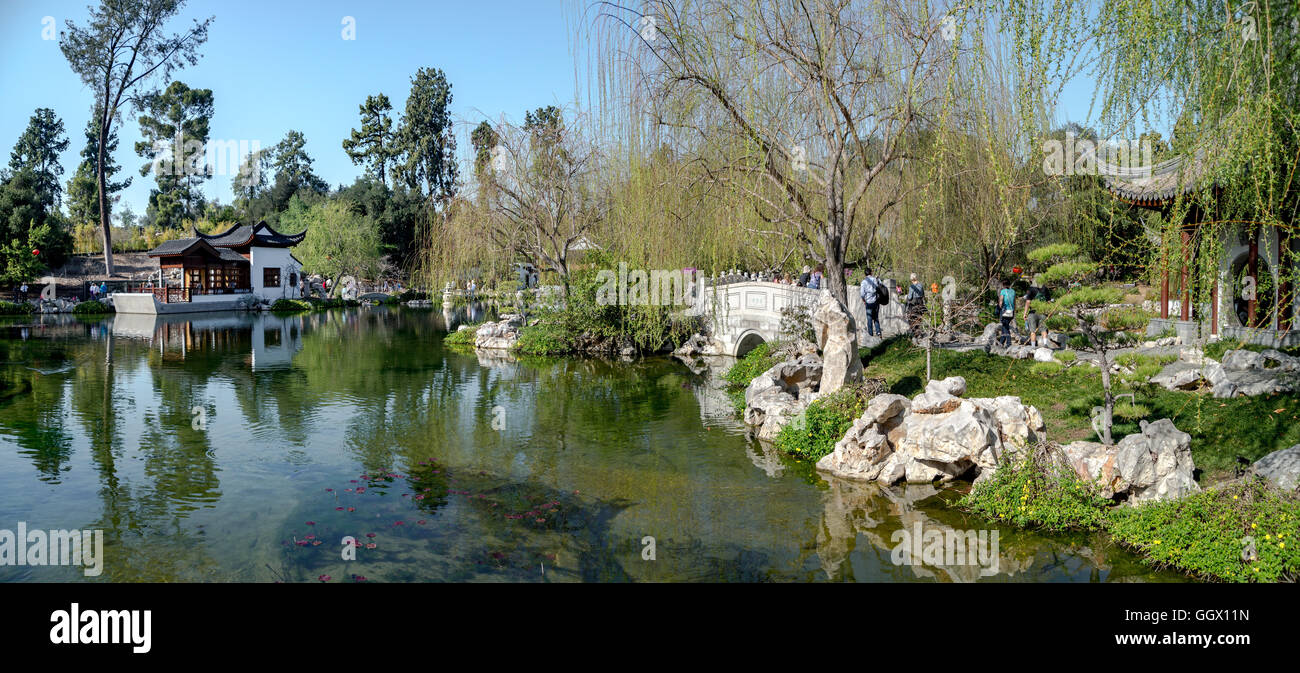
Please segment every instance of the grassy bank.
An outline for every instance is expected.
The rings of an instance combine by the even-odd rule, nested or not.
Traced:
[[[1207,581],[1266,582],[1293,581],[1300,577],[1300,546],[1295,538],[1300,527],[1300,495],[1284,493],[1257,478],[1237,480],[1176,500],[1119,507],[1099,495],[1094,487],[1041,451],[1017,464],[1004,466],[990,479],[977,485],[956,506],[1000,524],[1049,531],[1105,531],[1120,545],[1141,555],[1146,564],[1162,569],[1173,569]]]
[[[1238,456],[1254,461],[1274,451],[1300,443],[1300,394],[1285,394],[1215,400],[1208,392],[1178,392],[1147,386],[1136,392],[1137,412],[1146,414],[1125,419],[1118,418],[1113,430],[1116,440],[1139,430],[1138,421],[1170,418],[1179,429],[1190,434],[1194,463],[1210,477],[1201,483],[1218,481],[1234,468]],[[989,355],[981,351],[959,352],[936,350],[933,355],[933,374],[936,379],[956,375],[966,378],[969,397],[1020,396],[1023,402],[1037,407],[1044,417],[1050,439],[1063,444],[1080,439],[1097,441],[1090,424],[1090,410],[1103,401],[1099,369],[1086,363],[1062,367]],[[925,354],[902,339],[891,339],[873,349],[863,349],[866,376],[885,378],[891,392],[912,396],[924,389]]]

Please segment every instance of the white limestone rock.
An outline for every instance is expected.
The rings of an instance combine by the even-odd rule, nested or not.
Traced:
[[[1256,461],[1252,468],[1253,473],[1266,479],[1282,490],[1293,491],[1300,488],[1300,444],[1289,448],[1273,452]]]

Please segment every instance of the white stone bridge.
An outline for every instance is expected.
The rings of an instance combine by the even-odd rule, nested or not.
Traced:
[[[824,291],[766,281],[744,280],[729,282],[724,278],[721,282],[706,281],[702,299],[704,306],[698,311],[725,354],[740,357],[761,343],[776,341],[788,336],[781,333],[781,309],[790,306],[807,306],[810,318]],[[896,292],[891,292],[890,303],[880,309],[879,318],[884,336],[890,336],[907,331],[903,303]],[[849,307],[857,325],[859,346],[867,343],[866,309],[855,285],[848,288]],[[891,279],[881,279],[884,287],[896,287]]]

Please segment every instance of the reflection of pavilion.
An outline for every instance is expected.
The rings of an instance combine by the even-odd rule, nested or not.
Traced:
[[[297,315],[283,316],[264,314],[223,312],[176,315],[156,314],[117,314],[113,319],[112,333],[116,336],[148,340],[164,359],[185,360],[192,351],[207,353],[244,352],[249,353],[249,363],[253,371],[286,368],[303,345],[302,317]]]

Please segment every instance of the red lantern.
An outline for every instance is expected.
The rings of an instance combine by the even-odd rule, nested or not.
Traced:
[[[1022,271],[1021,267],[1015,265],[1012,269],[1013,273],[1017,275],[1020,275]]]
[[[33,255],[39,255],[40,253],[39,249],[33,249],[32,252]]]

